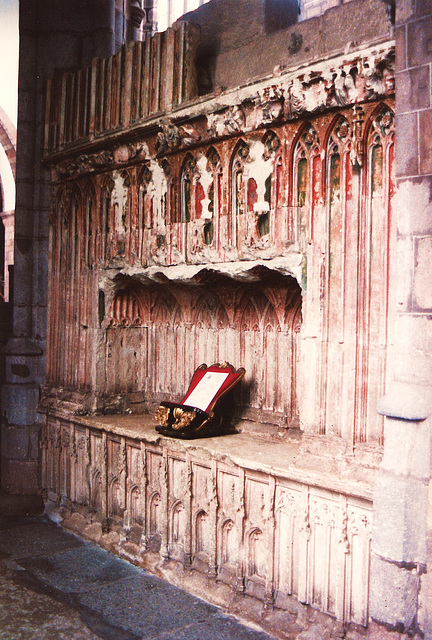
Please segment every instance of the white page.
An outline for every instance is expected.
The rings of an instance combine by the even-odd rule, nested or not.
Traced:
[[[215,372],[206,372],[203,377],[190,394],[184,401],[185,404],[198,408],[205,411],[229,375],[229,373]]]

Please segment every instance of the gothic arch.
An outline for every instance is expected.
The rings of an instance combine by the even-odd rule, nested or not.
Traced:
[[[135,524],[142,525],[143,519],[141,512],[141,493],[138,487],[135,485],[130,488],[129,493],[129,520],[131,525]]]
[[[315,217],[315,211],[320,198],[321,176],[321,167],[320,142],[316,131],[310,122],[306,122],[299,130],[292,146],[291,161],[291,168],[290,201],[293,207],[304,208],[309,240],[314,239]],[[292,240],[296,240],[296,230],[294,221],[291,217],[289,224],[288,234]]]
[[[68,241],[67,269],[68,271],[73,270],[78,273],[79,271],[81,259],[81,244],[79,241],[83,231],[83,214],[82,210],[83,206],[83,195],[81,187],[75,183],[71,191],[70,206],[68,213],[69,243]]]
[[[266,552],[263,533],[258,527],[254,527],[247,535],[246,554],[247,552],[247,573],[248,577],[257,576],[261,578],[265,578],[265,558]]]
[[[97,469],[93,469],[91,473],[90,482],[90,505],[92,510],[97,513],[101,512],[102,508],[102,476],[101,472]]]
[[[210,295],[202,294],[198,299],[195,305],[192,323],[198,328],[207,328],[216,330],[222,326],[227,326],[228,322],[228,315],[219,298],[215,295]]]
[[[151,319],[156,326],[167,326],[165,327],[173,326],[175,321],[182,317],[182,313],[181,308],[174,296],[165,291],[159,294],[155,302],[151,312]]]
[[[148,522],[148,532],[149,536],[160,535],[160,520],[159,522],[160,514],[161,497],[160,492],[156,491],[151,494],[149,500],[149,504],[148,509],[149,513]]]
[[[138,177],[138,187],[139,191],[138,196],[138,230],[142,232],[143,228],[152,228],[154,220],[153,199],[149,195],[149,186],[152,179],[152,173],[147,165],[144,165],[141,170]]]
[[[223,175],[223,169],[220,155],[213,145],[208,150],[206,155],[207,161],[207,169],[212,174],[213,178],[212,182],[209,187],[207,195],[208,199],[208,213],[211,218],[206,223],[204,227],[204,243],[207,245],[217,244],[220,237],[220,232],[221,214],[223,186],[222,187]]]
[[[392,234],[391,201],[394,191],[394,114],[386,104],[380,104],[373,112],[365,125],[364,137],[363,174],[363,193],[359,232],[361,250],[358,262],[358,276],[359,298],[358,310],[359,322],[359,333],[357,359],[359,374],[356,381],[356,396],[357,418],[353,437],[355,441],[383,441],[383,420],[374,410],[376,403],[384,392],[386,373],[386,361],[383,345],[388,341],[389,273],[390,239]],[[380,314],[373,313],[376,308],[380,308]]]
[[[245,213],[246,209],[246,191],[244,173],[244,163],[249,154],[249,145],[241,138],[236,144],[232,153],[229,165],[229,187],[230,199],[227,220],[227,227],[226,232],[227,244],[232,247],[236,247],[238,242],[238,231],[239,217]]]
[[[270,314],[276,326],[278,323],[274,308],[272,304],[265,293],[262,289],[255,288],[252,291],[248,289],[242,293],[238,307],[236,323],[242,330],[253,330],[258,331],[262,328],[266,315]]]
[[[226,519],[222,524],[220,528],[220,544],[219,567],[228,564],[228,565],[233,564],[237,556],[237,549],[238,545],[236,525],[232,519]]]
[[[206,156],[208,163],[211,168],[210,170],[216,170],[219,166],[221,164],[221,160],[220,155],[216,149],[212,144],[208,149],[206,153]]]
[[[123,513],[121,502],[121,489],[119,479],[116,477],[114,477],[109,484],[108,489],[108,515],[112,517],[121,517]]]
[[[144,311],[137,291],[136,291],[131,287],[119,290],[115,295],[112,302],[108,318],[109,327],[120,327],[143,326]]]
[[[169,527],[168,529],[169,543],[173,545],[182,544],[184,539],[185,529],[185,525],[184,521],[185,511],[183,503],[181,500],[177,500],[171,507],[169,511]]]
[[[207,529],[208,521],[208,515],[205,510],[199,510],[195,517],[195,554],[203,553],[207,553],[208,537],[208,533]]]
[[[191,153],[187,153],[183,161],[180,172],[180,222],[189,223],[193,216],[193,184],[196,162]]]

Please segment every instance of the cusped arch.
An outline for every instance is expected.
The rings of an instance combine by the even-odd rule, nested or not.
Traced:
[[[365,126],[364,144],[367,161],[365,164],[368,188],[368,195],[372,197],[375,192],[382,190],[386,195],[388,202],[393,195],[395,190],[394,178],[393,174],[394,168],[394,140],[395,136],[394,113],[387,105],[381,104],[371,115]]]
[[[208,148],[208,149],[206,153],[206,156],[210,170],[214,170],[213,171],[217,170],[221,163],[221,159],[220,155],[214,146],[213,145]]]
[[[216,329],[221,326],[226,327],[229,323],[228,314],[217,296],[213,295],[203,294],[198,300],[195,306],[192,323],[199,328],[211,328]]]
[[[181,206],[180,208],[181,216],[180,222],[190,222],[192,215],[192,184],[196,166],[196,161],[191,153],[187,153],[181,166],[180,173],[180,198]]]
[[[144,164],[139,173],[138,178],[138,182],[140,186],[148,187],[146,186],[148,186],[152,179],[152,172],[150,168],[147,164]]]
[[[183,317],[182,311],[180,305],[173,295],[166,291],[159,294],[151,310],[151,319],[155,325],[164,326],[173,326],[175,322],[181,321]]]
[[[94,468],[91,472],[90,477],[90,501],[92,510],[96,512],[100,512],[102,508],[102,474],[98,469]]]
[[[159,492],[155,491],[150,495],[149,502],[149,522],[148,526],[150,535],[156,535],[160,533],[159,518],[160,509],[161,501],[161,496]]]
[[[324,135],[322,144],[324,149],[328,150],[330,144],[332,144],[331,140],[334,136],[338,130],[340,130],[341,125],[347,125],[349,134],[350,130],[350,125],[347,119],[344,115],[338,113],[333,117],[328,126],[326,130]]]
[[[279,152],[281,148],[281,141],[278,135],[271,129],[266,131],[262,138],[262,142],[264,146],[264,154],[266,158],[268,158],[275,154]]]
[[[263,320],[267,314],[276,316],[273,305],[262,289],[256,288],[252,291],[248,289],[243,292],[241,296],[236,314],[236,322],[243,330],[259,330]]]
[[[63,215],[65,217],[68,206],[68,191],[63,184],[57,190],[54,196],[53,195],[52,206],[50,212],[49,222],[55,226],[61,222]]]
[[[393,110],[385,103],[381,102],[375,107],[366,121],[364,127],[364,132],[363,139],[366,144],[373,131],[377,131],[377,129],[381,129],[380,134],[384,136],[389,134],[393,136],[394,132],[394,119],[395,115]]]
[[[124,187],[129,188],[132,186],[133,182],[133,176],[132,172],[126,169],[123,169],[120,173],[121,179],[122,177]]]
[[[109,327],[120,327],[141,326],[144,320],[145,310],[140,290],[131,284],[116,291],[110,307],[109,318]]]

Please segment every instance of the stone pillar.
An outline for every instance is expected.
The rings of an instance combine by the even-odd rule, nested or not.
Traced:
[[[396,0],[396,168],[397,192],[393,205],[397,234],[397,252],[391,259],[394,300],[394,346],[391,364],[394,378],[378,407],[378,412],[386,416],[384,456],[374,487],[374,531],[372,551],[370,609],[371,618],[370,637],[383,637],[385,627],[392,638],[401,632],[424,633],[427,638],[432,638],[431,543],[431,501],[430,497],[431,457],[432,369],[432,148],[430,142],[432,135],[431,75],[432,59],[432,4],[426,0]]]
[[[115,5],[114,0],[92,0],[93,19],[90,24],[92,28],[90,35],[89,47],[91,52],[90,60],[83,62],[88,65],[92,57],[107,57],[115,54]]]
[[[96,55],[112,55],[114,46],[113,9],[114,0],[92,0],[88,4],[78,0],[20,0],[20,58],[19,81],[18,134],[16,169],[15,247],[13,334],[6,347],[6,383],[2,388],[1,489],[10,493],[38,494],[38,438],[42,419],[37,410],[41,387],[45,378],[46,327],[48,252],[48,224],[50,205],[50,174],[41,163],[43,148],[46,79],[53,76],[55,68],[76,69],[87,63]],[[101,26],[93,33],[95,23]],[[94,10],[99,21],[95,22]]]
[[[143,39],[149,38],[155,33],[157,26],[155,19],[155,11],[154,0],[143,0],[143,6],[145,13],[142,25]]]
[[[142,40],[142,23],[145,16],[145,12],[141,5],[141,0],[131,0],[131,40],[134,41]]]

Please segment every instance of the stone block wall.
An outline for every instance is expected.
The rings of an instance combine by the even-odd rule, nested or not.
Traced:
[[[377,44],[393,37],[391,17],[386,3],[379,0],[353,1],[345,3],[320,3],[308,9],[307,18],[299,23],[295,21],[278,29],[266,29],[265,4],[262,0],[237,0],[233,2],[225,0],[213,0],[181,18],[197,24],[201,27],[202,42],[198,57],[198,67],[200,92],[204,94],[210,91],[237,87],[249,83],[251,79],[278,74],[281,70],[309,64],[313,61],[323,59],[354,47],[359,43]],[[291,7],[296,18],[296,3],[285,2]]]
[[[429,2],[396,2],[396,174],[397,190],[394,209],[397,228],[397,256],[392,271],[396,294],[394,313],[394,345],[390,368],[393,378],[387,394],[379,404],[379,411],[386,416],[383,464],[375,480],[374,507],[376,532],[373,537],[371,579],[371,617],[387,627],[388,638],[403,631],[432,637],[431,540],[431,504],[430,499],[431,453],[432,343],[432,291],[429,275],[432,262],[432,170],[430,141],[432,116],[431,87],[432,51],[431,42],[432,8]]]

